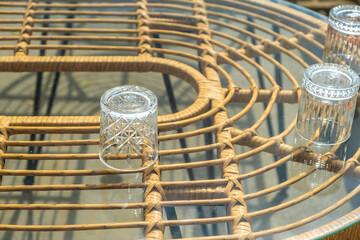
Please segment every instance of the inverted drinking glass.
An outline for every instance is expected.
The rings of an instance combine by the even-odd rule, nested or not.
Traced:
[[[105,92],[100,101],[101,109],[100,142],[100,160],[108,167],[121,171],[133,172],[143,170],[153,164],[158,159],[158,148],[157,137],[158,133],[157,124],[157,99],[154,93],[147,89],[139,86],[127,85],[113,88]]]
[[[313,164],[320,168],[328,168],[327,164],[321,160],[321,155],[329,153],[340,160],[345,160],[346,154],[346,142],[350,136],[356,103],[358,87],[359,87],[359,77],[356,72],[349,68],[338,64],[325,63],[323,64],[315,64],[306,69],[304,75],[302,92],[298,110],[296,125],[296,133],[298,137],[296,145],[304,145],[315,154],[318,154],[319,158],[312,159],[308,164]]]
[[[318,186],[343,167],[346,159],[346,153],[348,140],[350,136],[353,120],[359,84],[359,77],[357,73],[348,67],[337,64],[327,63],[311,65],[305,70],[304,74],[301,97],[299,104],[295,130],[294,143],[295,149],[289,169],[290,177],[294,177],[305,172],[311,173],[302,180],[296,187],[305,192]],[[333,185],[331,192],[335,190],[337,185]]]
[[[327,34],[325,42],[325,46],[323,58],[323,62],[335,63],[348,66],[360,74],[360,6],[356,5],[340,5],[331,9],[329,16],[329,22]]]

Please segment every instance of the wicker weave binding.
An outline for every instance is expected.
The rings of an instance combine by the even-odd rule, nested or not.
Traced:
[[[188,163],[166,164],[158,163],[143,172],[143,182],[137,183],[46,185],[22,185],[0,186],[0,192],[33,191],[78,191],[82,190],[144,188],[144,202],[130,204],[128,208],[143,208],[145,213],[144,221],[138,222],[64,225],[12,225],[0,224],[0,231],[67,231],[130,228],[144,228],[146,239],[163,239],[165,229],[171,226],[181,226],[199,224],[227,223],[230,227],[230,233],[225,235],[183,239],[251,239],[268,236],[304,225],[322,217],[356,196],[360,191],[360,186],[326,209],[305,219],[283,226],[255,232],[251,228],[251,219],[292,207],[317,194],[344,175],[358,179],[360,175],[359,157],[360,149],[347,160],[344,169],[338,160],[330,161],[337,173],[333,177],[316,189],[290,201],[254,212],[247,212],[247,201],[289,187],[316,169],[311,169],[303,174],[261,191],[250,193],[244,191],[241,181],[267,172],[288,162],[294,149],[282,141],[294,129],[294,121],[280,134],[267,138],[258,133],[257,129],[264,123],[276,103],[293,104],[299,99],[300,87],[293,74],[272,56],[279,53],[286,55],[304,69],[311,62],[320,62],[320,58],[305,47],[310,45],[321,50],[325,34],[326,23],[289,8],[261,0],[253,4],[249,1],[220,0],[124,1],[24,1],[19,0],[10,2],[0,1],[0,15],[16,14],[24,18],[4,18],[0,23],[0,31],[4,33],[0,40],[5,42],[0,48],[4,53],[0,60],[0,72],[73,72],[88,71],[157,72],[177,77],[189,83],[198,93],[197,99],[185,109],[177,113],[159,116],[160,143],[173,140],[213,133],[216,139],[213,144],[194,147],[160,150],[160,157],[213,150],[217,150],[219,157]],[[77,169],[29,170],[7,169],[4,161],[19,160],[85,160],[98,159],[97,153],[59,154],[39,154],[7,153],[7,146],[97,146],[98,139],[26,141],[12,140],[12,136],[23,134],[96,134],[99,130],[99,117],[19,117],[1,116],[1,150],[0,172],[2,176],[78,176],[113,175],[118,173],[108,169]],[[226,216],[207,218],[168,220],[162,215],[162,208],[188,205],[197,206],[216,205],[227,206]],[[0,204],[0,210],[61,210],[122,209],[125,204]],[[215,166],[220,167],[222,177],[215,179],[170,182],[161,180],[161,172]],[[279,160],[246,174],[239,174],[239,161],[256,155],[265,152],[278,156]],[[257,102],[266,102],[267,106],[261,117],[246,129],[238,129],[234,124],[250,111]],[[292,89],[283,89],[269,72],[257,63],[256,57],[265,59],[282,72],[292,84]],[[271,87],[263,90],[243,66],[243,62],[257,69],[266,79]],[[239,86],[224,69],[225,64],[242,74],[250,87]],[[37,51],[42,50],[76,50],[80,54],[73,56],[53,56],[50,51],[44,56],[33,56]],[[213,119],[210,126],[180,133],[168,132],[193,125],[207,118]],[[343,226],[344,220],[339,218],[330,228],[326,226],[304,236],[310,238]],[[64,27],[68,24],[119,24],[118,28]],[[247,103],[246,107],[230,117],[227,109],[230,103]],[[286,36],[253,21],[253,19],[273,24],[287,32]],[[221,27],[249,37],[246,41],[221,31],[215,27]],[[248,146],[251,150],[237,153],[235,146]],[[40,18],[45,15],[54,16],[76,16],[73,18]],[[235,24],[247,26],[268,35],[263,37],[250,29]],[[199,64],[200,69],[186,63],[190,60]],[[190,51],[175,50],[167,46],[177,46]],[[112,8],[129,9],[134,11],[111,11]],[[120,56],[108,56],[108,51],[117,52]],[[295,50],[307,57],[307,62],[300,57]],[[360,210],[356,209],[350,214],[359,216]],[[86,57],[84,51],[96,53]],[[15,55],[7,55],[8,50],[13,51]],[[244,14],[249,18],[241,18],[237,16]],[[78,41],[87,41],[79,46]],[[11,28],[5,24],[15,24]],[[46,44],[36,42],[46,40]],[[181,37],[188,41],[175,39]],[[12,35],[15,30],[19,35]]]

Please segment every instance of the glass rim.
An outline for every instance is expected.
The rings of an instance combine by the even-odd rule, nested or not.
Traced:
[[[152,109],[157,107],[158,101],[156,96],[153,92],[146,88],[140,86],[130,85],[121,85],[123,86],[119,86],[109,89],[101,96],[100,101],[101,105],[114,112],[117,113],[125,115],[135,115],[144,113],[148,112]],[[117,94],[125,92],[125,90],[138,95],[142,94],[147,98],[149,105],[145,108],[141,109],[141,111],[134,112],[129,110],[129,111],[115,107],[114,106],[110,104],[109,100]]]
[[[307,91],[316,96],[322,98],[330,100],[342,100],[349,99],[357,95],[358,87],[359,89],[360,77],[356,72],[350,68],[342,65],[331,63],[317,63],[319,64],[314,64],[305,69],[303,82],[303,86]],[[312,80],[314,75],[321,70],[328,71],[335,71],[340,72],[345,75],[352,80],[348,87],[340,88],[329,86],[320,85]]]
[[[334,7],[330,10],[329,17],[329,24],[335,29],[341,32],[348,34],[360,35],[360,20],[352,22],[350,21],[345,20],[338,16],[340,13],[349,12],[353,12],[358,14],[359,20],[360,18],[360,6],[356,5],[340,5]]]

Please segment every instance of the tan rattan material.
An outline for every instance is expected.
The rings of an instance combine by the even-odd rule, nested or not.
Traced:
[[[195,101],[185,109],[173,114],[159,116],[160,143],[213,133],[216,140],[213,144],[173,149],[159,150],[160,157],[216,150],[218,154],[216,158],[187,163],[163,164],[159,161],[152,167],[143,172],[143,181],[139,183],[18,185],[0,186],[0,192],[35,191],[80,191],[84,190],[140,188],[144,189],[144,202],[128,204],[127,208],[144,208],[144,221],[111,223],[63,225],[9,225],[0,223],[0,231],[67,231],[130,228],[143,228],[147,239],[163,239],[165,229],[171,226],[223,223],[228,223],[230,227],[229,234],[225,235],[183,239],[253,239],[278,233],[302,226],[326,215],[353,198],[360,190],[360,186],[331,206],[305,219],[283,226],[256,232],[252,232],[251,223],[253,218],[262,217],[293,206],[317,194],[343,175],[360,179],[360,149],[347,160],[343,169],[339,160],[330,161],[336,174],[317,188],[289,201],[253,212],[247,211],[247,201],[284,189],[311,173],[314,169],[269,188],[256,192],[248,193],[243,189],[242,181],[267,172],[286,163],[291,159],[293,147],[284,143],[283,139],[290,134],[294,127],[294,120],[282,133],[268,138],[257,132],[276,103],[295,104],[299,99],[300,87],[293,74],[272,56],[276,53],[284,54],[305,69],[309,64],[299,56],[303,55],[311,62],[321,62],[320,58],[303,46],[310,45],[322,49],[327,24],[303,13],[271,2],[260,0],[254,5],[247,1],[223,0],[219,1],[187,0],[92,1],[18,0],[14,1],[0,1],[0,15],[15,14],[24,18],[3,18],[0,22],[0,52],[14,52],[0,56],[0,72],[78,72],[82,71],[157,72],[177,77],[187,82],[196,89],[198,95]],[[84,161],[98,158],[97,153],[41,154],[7,153],[7,147],[36,146],[98,146],[98,139],[23,141],[12,140],[12,136],[36,134],[98,134],[100,120],[98,116],[41,117],[1,116],[0,176],[60,176],[67,177],[78,176],[113,175],[119,173],[109,169],[58,169],[44,170],[6,169],[5,161],[20,160],[65,160]],[[167,220],[162,214],[163,207],[224,205],[227,209],[225,217]],[[89,210],[122,209],[125,204],[60,204],[0,204],[1,210]],[[189,181],[161,181],[161,174],[165,171],[175,171],[181,169],[193,169],[216,165],[221,171],[221,178]],[[262,152],[266,152],[278,156],[279,160],[251,172],[240,174],[238,161],[252,157]],[[258,102],[266,102],[267,106],[261,117],[246,129],[238,129],[235,124]],[[254,57],[260,57],[279,69],[292,83],[292,89],[281,89],[274,76],[256,62]],[[260,71],[271,87],[263,90],[241,63],[249,65]],[[73,56],[35,56],[39,49],[54,50],[75,50],[80,54]],[[247,80],[249,87],[239,86],[224,69],[225,64],[236,70]],[[340,219],[328,227],[316,229],[304,237],[320,236],[344,225],[344,219]],[[210,126],[180,133],[174,133],[170,131],[193,125],[207,118],[213,119]],[[245,13],[258,21],[274,24],[287,33],[283,35],[259,24],[237,16]],[[63,27],[65,23],[118,24],[117,28],[106,27],[92,28],[74,26],[70,28]],[[255,44],[219,30],[215,27],[221,27],[257,40]],[[232,103],[248,103],[242,110],[233,115],[228,115],[228,106]],[[266,35],[257,34],[226,21],[252,27]],[[200,63],[202,73],[186,62]],[[247,146],[250,150],[243,152],[236,151],[236,146]],[[48,14],[62,17],[46,19],[37,17]],[[180,47],[189,51],[174,50],[166,45]],[[134,11],[112,11],[112,8],[132,9]],[[350,214],[359,216],[359,207]],[[86,51],[92,51],[92,56],[82,55]],[[47,45],[39,44],[39,40],[47,40]],[[71,41],[66,45],[59,44],[63,40]],[[154,34],[160,34],[162,38],[155,38]],[[156,47],[155,44],[163,44],[163,48]],[[69,15],[75,15],[75,18],[64,18]],[[53,24],[47,28],[41,24]],[[177,36],[187,40],[176,40]],[[78,41],[87,41],[80,45]],[[115,56],[107,52],[120,54]]]

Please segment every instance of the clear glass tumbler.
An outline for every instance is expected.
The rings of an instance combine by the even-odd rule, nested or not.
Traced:
[[[143,87],[128,85],[116,87],[109,90],[104,93],[100,100],[101,110],[100,139],[100,151],[99,156],[101,161],[108,167],[121,171],[133,172],[142,170],[152,165],[158,159],[158,145],[157,138],[158,134],[157,123],[157,99],[154,93]]]
[[[329,24],[326,38],[325,42],[325,46],[323,58],[323,62],[335,63],[348,66],[360,74],[360,6],[356,5],[340,5],[331,9],[329,16]]]
[[[356,72],[347,67],[336,64],[325,63],[323,64],[316,64],[309,67],[305,70],[303,82],[303,87],[297,115],[296,127],[296,131],[303,140],[308,143],[307,147],[315,153],[324,154],[329,152],[334,154],[339,160],[344,160],[346,156],[345,149],[342,149],[340,145],[346,142],[350,136],[357,96],[357,92],[359,85],[359,77]],[[320,167],[324,167],[324,163],[314,161]]]
[[[350,136],[353,120],[357,97],[357,93],[360,81],[357,73],[348,67],[336,64],[328,63],[311,65],[305,70],[295,129],[294,144],[295,149],[292,161],[289,167],[289,173],[290,177],[294,177],[304,172],[312,172],[307,177],[298,183],[296,188],[305,192],[316,187],[331,177],[333,173],[343,167],[346,159],[347,142]],[[335,183],[328,191],[334,191],[337,185]],[[336,160],[336,162],[329,163],[329,159]]]

